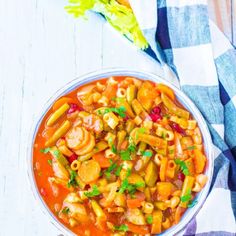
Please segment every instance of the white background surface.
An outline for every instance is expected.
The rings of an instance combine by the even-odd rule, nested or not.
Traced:
[[[59,233],[43,214],[32,195],[26,175],[26,151],[28,138],[33,118],[52,94],[65,84],[80,75],[103,68],[114,67],[127,67],[133,69],[140,69],[161,74],[160,69],[156,63],[132,46],[109,27],[101,18],[90,14],[90,20],[75,20],[66,14],[63,8],[67,1],[63,0],[0,0],[0,236],[37,236],[50,236],[59,235]]]

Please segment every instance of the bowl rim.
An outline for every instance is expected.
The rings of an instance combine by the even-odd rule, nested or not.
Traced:
[[[199,211],[203,205],[208,195],[212,179],[214,167],[213,152],[213,145],[210,133],[206,123],[202,115],[194,103],[177,87],[158,75],[154,74],[154,73],[141,70],[125,68],[108,68],[94,71],[80,76],[67,83],[55,92],[47,101],[39,112],[34,116],[27,144],[27,150],[26,161],[28,181],[35,200],[40,204],[41,211],[47,216],[49,220],[59,231],[65,235],[75,235],[72,231],[60,222],[48,207],[40,193],[35,180],[33,164],[33,145],[40,125],[44,117],[54,102],[60,97],[65,95],[81,86],[90,82],[113,76],[132,76],[144,80],[149,80],[155,82],[160,82],[165,84],[174,90],[176,96],[182,105],[188,109],[196,120],[201,131],[204,142],[205,152],[208,160],[205,172],[208,177],[208,181],[203,190],[196,195],[197,203],[195,206],[186,210],[179,223],[175,225],[158,235],[164,236],[177,234],[184,230],[187,225]]]

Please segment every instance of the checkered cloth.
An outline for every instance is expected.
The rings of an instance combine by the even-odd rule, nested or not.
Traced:
[[[235,221],[236,215],[236,51],[225,37],[208,17],[207,1],[203,0],[130,0],[134,12],[141,28],[150,46],[145,52],[151,56],[163,65],[168,64],[177,75],[178,81],[182,90],[188,95],[197,106],[203,115],[207,123],[212,136],[215,151],[214,170],[213,180],[210,193],[203,207],[197,215],[186,228],[182,235],[217,235],[221,236],[236,235],[236,225]]]

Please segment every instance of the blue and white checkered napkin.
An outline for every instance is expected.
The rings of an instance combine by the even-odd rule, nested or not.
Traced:
[[[235,221],[236,215],[236,51],[226,38],[208,18],[207,1],[203,0],[130,0],[133,10],[147,40],[150,46],[147,53],[164,64],[166,62],[176,73],[182,90],[192,99],[204,116],[211,132],[215,151],[215,167],[213,179],[212,188],[206,201],[203,207],[198,214],[187,227],[182,235],[236,235],[236,225]]]

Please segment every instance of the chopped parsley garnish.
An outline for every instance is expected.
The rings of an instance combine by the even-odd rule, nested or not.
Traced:
[[[115,154],[117,154],[117,149],[114,144],[112,144],[111,149],[111,151]]]
[[[112,160],[110,160],[111,164],[106,170],[105,172],[104,172],[107,178],[110,178],[111,174],[112,171],[116,169],[118,165],[117,164],[112,162]]]
[[[191,194],[191,190],[189,189],[187,190],[185,195],[180,197],[181,202],[189,202],[187,201],[191,200],[192,195]]]
[[[137,188],[142,187],[146,186],[145,185],[145,183],[144,182],[140,182],[133,184],[129,183],[128,181],[128,177],[130,174],[128,176],[128,172],[127,175],[127,177],[122,181],[121,186],[119,192],[119,193],[123,193],[127,190],[130,195],[132,195],[136,192]]]
[[[136,137],[134,138],[138,139],[139,138],[139,134],[144,134],[146,132],[146,128],[142,127],[138,129],[136,133]]]
[[[148,215],[146,219],[146,220],[148,224],[152,224],[153,223],[153,219],[152,215]]]
[[[56,157],[57,158],[61,157],[60,156],[60,151],[59,150],[55,150],[54,152],[53,150],[53,153]]]
[[[118,166],[118,167],[115,172],[116,177],[117,176],[120,176],[120,173],[122,169],[123,165],[122,165]]]
[[[49,152],[50,150],[49,146],[48,148],[42,149],[40,149],[40,152],[45,154]]]
[[[118,226],[114,226],[114,230],[120,231],[124,231],[125,232],[129,230],[127,229],[129,229],[127,225],[121,224],[123,225]]]
[[[113,112],[119,115],[120,117],[125,118],[126,114],[125,115],[126,109],[124,106],[121,106],[117,108],[107,108],[104,110],[104,114],[111,112]]]
[[[136,147],[134,143],[132,142],[131,142],[128,147],[127,150],[121,150],[119,154],[120,155],[122,160],[131,160],[131,154],[134,153],[135,153],[136,149]]]
[[[47,159],[49,160],[47,161],[50,166],[52,166],[52,160],[51,159]]]
[[[128,150],[132,153],[136,152],[136,145],[132,142],[130,142],[128,148]]]
[[[93,185],[92,187],[92,191],[88,191],[84,193],[85,196],[89,198],[97,196],[101,194],[97,186],[98,185]]]
[[[188,203],[188,208],[191,208],[195,206],[198,202],[197,200],[192,200],[194,201],[190,201],[189,205]]]
[[[71,171],[70,172],[70,178],[67,184],[67,185],[69,189],[72,185],[72,187],[77,187],[78,185],[77,180],[76,182],[76,177],[77,175],[75,171],[73,170]]]
[[[189,170],[185,162],[179,159],[175,159],[175,163],[179,165],[181,170],[185,176],[189,175],[189,173],[190,175]]]
[[[68,207],[64,207],[66,208],[63,208],[62,213],[64,214],[68,214],[70,211]]]
[[[151,157],[152,157],[153,154],[152,151],[146,150],[147,151],[143,151],[141,152],[142,156]]]
[[[196,149],[196,146],[190,146],[186,148],[188,149],[186,150],[192,150]]]
[[[129,150],[127,149],[128,150],[124,150],[120,151],[120,155],[122,160],[131,160],[130,154],[131,154]]]

